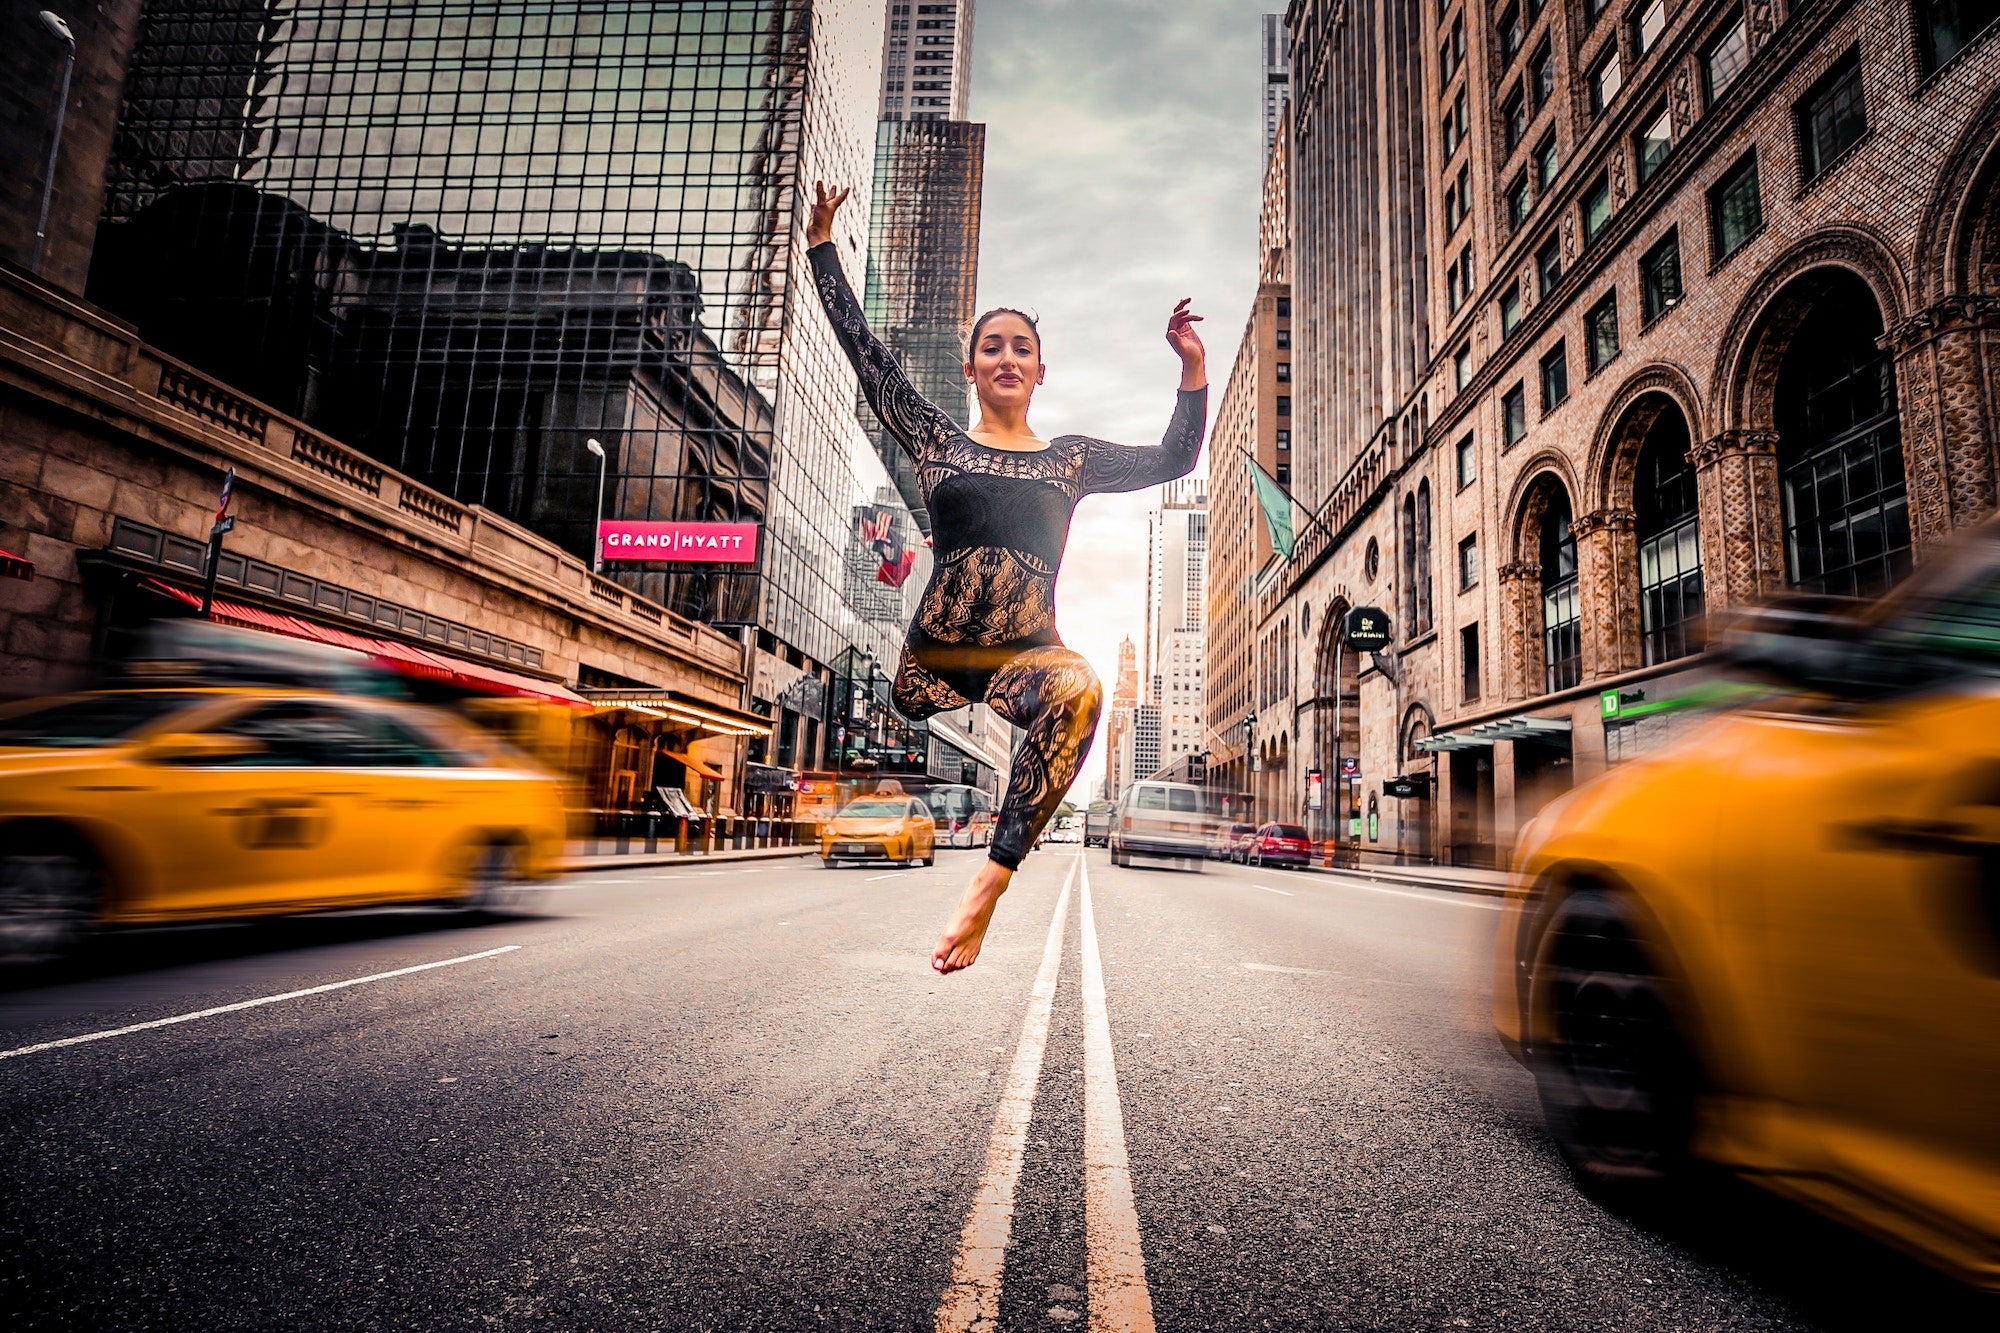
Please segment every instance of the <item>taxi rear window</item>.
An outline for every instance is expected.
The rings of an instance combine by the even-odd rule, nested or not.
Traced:
[[[45,701],[0,714],[0,746],[70,749],[96,748],[115,744],[133,732],[195,702],[200,695],[162,692],[124,695],[112,694]]]

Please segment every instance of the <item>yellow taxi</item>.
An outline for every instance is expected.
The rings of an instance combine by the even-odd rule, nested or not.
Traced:
[[[1621,1193],[1657,1189],[1696,1161],[1724,1166],[1884,1239],[1977,1286],[2000,1289],[2000,529],[1988,524],[1865,613],[1776,608],[1747,617],[1725,643],[1724,655],[1781,685],[1760,703],[1713,720],[1676,747],[1626,764],[1551,804],[1524,831],[1495,956],[1496,1028],[1533,1073],[1552,1130],[1580,1183]]]
[[[856,799],[840,809],[834,817],[820,826],[820,850],[825,866],[831,869],[842,862],[898,862],[928,866],[935,863],[936,823],[922,798],[885,793]]]
[[[0,710],[0,953],[20,958],[59,954],[96,926],[436,901],[486,908],[515,906],[518,886],[555,874],[564,848],[565,816],[560,781],[461,718],[397,702],[296,689],[192,687],[102,691],[24,702]]]

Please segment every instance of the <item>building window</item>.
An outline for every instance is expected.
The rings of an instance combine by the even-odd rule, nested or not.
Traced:
[[[1587,358],[1589,369],[1594,373],[1615,357],[1619,350],[1616,295],[1613,290],[1587,312],[1585,319],[1587,340]]]
[[[1541,564],[1545,686],[1549,693],[1566,689],[1581,683],[1580,620],[1576,550],[1570,522],[1570,508],[1566,496],[1551,499],[1541,532]]]
[[[1535,163],[1538,188],[1544,195],[1553,187],[1560,165],[1556,135],[1552,131],[1535,150]]]
[[[1548,104],[1554,94],[1554,72],[1551,41],[1545,38],[1530,59],[1529,75],[1537,108]]]
[[[1503,101],[1502,116],[1505,151],[1511,153],[1517,148],[1525,134],[1528,117],[1523,88],[1517,88]],[[1451,150],[1447,148],[1446,153],[1448,158]]]
[[[1665,30],[1667,18],[1664,0],[1648,0],[1632,23],[1635,54],[1644,56],[1652,50]]]
[[[1287,395],[1277,395],[1276,400],[1276,415],[1288,418],[1291,414],[1291,397]]]
[[[1461,89],[1445,119],[1445,156],[1448,160],[1455,151],[1456,145],[1466,137],[1470,128],[1467,92]]]
[[[1276,428],[1275,433],[1275,448],[1280,451],[1288,451],[1291,446],[1291,430],[1287,428]]]
[[[1683,295],[1677,229],[1670,229],[1663,239],[1641,258],[1640,263],[1643,320],[1648,323],[1676,305]]]
[[[1499,302],[1500,321],[1503,340],[1511,335],[1520,324],[1522,317],[1522,302],[1520,288],[1518,282],[1511,285],[1502,295]]]
[[[1498,20],[1498,32],[1504,59],[1510,59],[1519,51],[1524,39],[1524,29],[1519,4],[1509,5]]]
[[[1449,310],[1454,313],[1470,298],[1473,288],[1472,248],[1469,243],[1447,269],[1447,294]]]
[[[1539,298],[1548,299],[1560,281],[1563,271],[1560,236],[1552,235],[1537,252],[1535,260]]]
[[[1507,191],[1506,200],[1507,212],[1510,228],[1519,228],[1525,221],[1530,211],[1532,204],[1529,179],[1523,174]]]
[[[1468,165],[1461,168],[1455,184],[1448,184],[1445,193],[1445,219],[1447,234],[1453,234],[1469,214],[1471,202],[1471,179]]]
[[[1462,627],[1459,635],[1462,679],[1462,699],[1466,702],[1473,702],[1481,697],[1481,676],[1479,651],[1479,636],[1477,623]]]
[[[1584,0],[1587,21],[1594,22],[1603,13],[1610,0]]]
[[[1525,388],[1523,382],[1518,382],[1502,396],[1502,422],[1504,447],[1510,447],[1519,442],[1525,435],[1527,424],[1525,405]]]
[[[1280,328],[1275,331],[1275,349],[1280,350],[1289,350],[1291,346],[1289,329]]]
[[[1440,46],[1440,84],[1448,83],[1462,64],[1465,56],[1466,44],[1463,16],[1454,21],[1450,35]]]
[[[1540,361],[1541,401],[1542,414],[1546,415],[1567,400],[1569,390],[1567,376],[1566,342],[1560,339]]]
[[[1479,578],[1478,539],[1476,534],[1465,537],[1458,545],[1458,570],[1460,591],[1466,591],[1478,585]]]
[[[1608,179],[1601,174],[1586,190],[1581,206],[1584,242],[1586,246],[1595,241],[1608,224],[1611,217],[1611,197]]]
[[[1429,483],[1426,479],[1419,483],[1417,494],[1416,559],[1416,615],[1413,622],[1413,635],[1429,632],[1433,625],[1432,536],[1432,501]]]
[[[1289,318],[1291,314],[1291,302],[1289,296],[1282,296],[1277,299],[1277,309],[1276,313],[1279,318]]]
[[[1758,167],[1754,149],[1726,173],[1711,191],[1710,200],[1714,258],[1718,263],[1742,247],[1761,229],[1762,223]]]
[[[1920,55],[1924,74],[1928,75],[1944,65],[2000,17],[2000,4],[1992,0],[1917,0]]]
[[[1857,52],[1851,49],[1817,82],[1795,109],[1801,157],[1800,180],[1808,184],[1817,180],[1861,140],[1867,129],[1861,70]]]
[[[1744,17],[1739,13],[1704,49],[1701,62],[1706,106],[1713,106],[1742,73],[1748,62],[1747,32]]]
[[[1458,441],[1455,449],[1457,486],[1461,490],[1475,480],[1477,461],[1473,434],[1468,433]]]
[[[1593,114],[1601,114],[1613,101],[1622,87],[1622,67],[1619,53],[1614,46],[1591,72],[1589,80],[1591,109]]]
[[[1455,392],[1462,392],[1468,387],[1472,377],[1472,358],[1469,344],[1460,347],[1454,356],[1453,367]]]
[[[1634,145],[1638,179],[1642,183],[1650,179],[1665,162],[1673,146],[1673,126],[1670,110],[1663,104],[1649,124],[1635,134]]]
[[[1291,466],[1289,462],[1280,460],[1275,465],[1275,479],[1280,486],[1289,486],[1291,479]]]
[[[1291,379],[1291,366],[1289,362],[1278,362],[1275,366],[1275,380],[1280,383],[1289,383]]]
[[[1661,414],[1642,445],[1637,462],[1634,491],[1640,581],[1644,661],[1648,666],[1686,656],[1702,649],[1704,604],[1695,471],[1687,459],[1689,439],[1685,418],[1671,408]]]

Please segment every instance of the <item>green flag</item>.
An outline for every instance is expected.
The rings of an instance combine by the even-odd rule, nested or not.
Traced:
[[[1253,457],[1246,453],[1245,461],[1250,471],[1258,500],[1265,517],[1273,546],[1283,558],[1289,560],[1295,545],[1292,518],[1292,499],[1276,480],[1259,465]]]

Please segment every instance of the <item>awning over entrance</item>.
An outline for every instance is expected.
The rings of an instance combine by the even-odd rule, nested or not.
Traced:
[[[1533,739],[1568,735],[1572,728],[1568,718],[1553,719],[1523,716],[1478,724],[1462,731],[1443,733],[1415,741],[1416,749],[1431,753],[1489,746],[1499,740]]]
[[[684,764],[692,772],[711,781],[720,782],[724,780],[724,775],[711,766],[684,752],[670,749],[662,749],[661,753]]]
[[[0,577],[7,577],[31,581],[35,575],[35,567],[32,561],[4,549],[0,549]]]
[[[595,708],[604,710],[621,709],[662,717],[709,734],[769,738],[772,729],[769,720],[742,709],[698,699],[682,691],[671,689],[620,688],[587,688],[580,691],[581,697]]]
[[[445,682],[483,693],[536,698],[572,705],[584,704],[584,698],[562,685],[485,664],[434,653],[394,640],[370,638],[280,612],[216,598],[211,605],[211,617],[217,621],[284,636],[349,649],[402,674]],[[197,609],[202,601],[197,595],[159,580],[145,579],[146,587]]]

